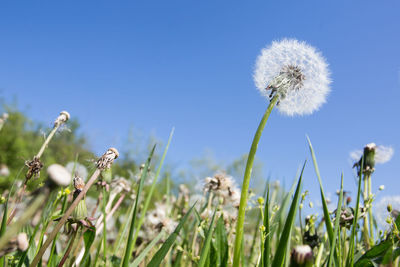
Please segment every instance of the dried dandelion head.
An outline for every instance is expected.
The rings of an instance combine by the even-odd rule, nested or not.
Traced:
[[[285,39],[281,41],[275,41],[269,46],[263,49],[257,59],[254,74],[254,79],[256,86],[262,94],[271,100],[274,96],[278,96],[278,102],[277,107],[281,113],[289,116],[298,115],[307,115],[319,109],[322,104],[326,102],[326,97],[330,90],[329,86],[330,82],[328,65],[320,53],[313,47],[304,42],[293,39]]]
[[[222,172],[218,172],[220,173],[216,173],[213,177],[207,177],[205,178],[205,182],[204,189],[207,191],[213,191],[215,192],[227,190],[233,186],[233,177],[229,176]]]
[[[58,127],[60,126],[69,120],[70,116],[70,115],[67,111],[64,111],[60,112],[60,114],[56,119],[54,123],[54,127]]]
[[[117,157],[118,159],[119,154],[118,150],[115,148],[109,148],[96,163],[97,168],[101,170],[105,170],[110,168],[113,162]]]
[[[123,191],[128,192],[132,191],[131,190],[131,187],[129,182],[124,178],[123,177],[119,177],[117,178],[112,180],[111,184],[110,185],[112,189],[111,193],[115,193],[117,194]]]
[[[39,176],[40,176],[40,172],[44,165],[43,164],[38,157],[35,156],[32,160],[25,161],[25,166],[29,167],[28,168],[28,170],[25,176],[26,177],[26,181],[25,183],[33,177],[35,178]]]

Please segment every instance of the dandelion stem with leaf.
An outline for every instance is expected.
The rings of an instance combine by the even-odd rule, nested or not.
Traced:
[[[262,50],[261,54],[257,59],[254,77],[255,83],[261,93],[270,100],[269,105],[263,116],[253,139],[247,161],[242,187],[238,218],[236,228],[236,237],[234,246],[233,267],[239,267],[241,256],[245,214],[247,203],[248,192],[253,165],[259,141],[272,110],[276,106],[281,113],[289,116],[310,114],[319,108],[324,103],[329,90],[330,79],[327,64],[324,59],[316,49],[303,42],[292,39],[285,39],[279,42],[273,42],[272,45]]]

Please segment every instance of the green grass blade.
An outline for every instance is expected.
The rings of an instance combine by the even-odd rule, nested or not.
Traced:
[[[118,238],[116,242],[116,244],[113,251],[113,255],[117,257],[116,252],[120,250],[119,249],[125,236],[126,236],[127,230],[128,232],[129,221],[126,220],[123,224],[122,229],[122,231],[119,231]],[[134,209],[134,205],[131,205],[128,210],[128,217],[126,218],[131,218],[133,215]]]
[[[149,191],[146,198],[143,208],[141,212],[141,215],[138,222],[134,236],[133,242],[133,246],[135,246],[136,240],[138,236],[139,232],[140,229],[144,221],[146,213],[151,202],[151,201],[157,182],[159,176],[168,150],[174,133],[174,128],[173,128],[170,133],[169,138],[167,144],[165,148],[158,167],[156,173]]]
[[[356,204],[355,209],[355,213],[353,221],[352,230],[350,238],[349,253],[348,260],[346,265],[349,266],[353,266],[354,264],[354,258],[355,248],[357,244],[355,244],[356,232],[358,218],[359,212],[360,199],[361,195],[362,179],[362,172],[360,172],[359,175],[358,186]],[[364,155],[361,160],[361,166],[364,166]]]
[[[324,192],[322,184],[322,180],[320,174],[316,158],[311,142],[308,136],[307,135],[307,139],[312,157],[315,170],[319,183],[320,187],[320,191],[323,208],[324,218],[330,244],[332,244],[332,241],[334,237],[332,223],[329,213],[328,207],[326,201]]]
[[[215,231],[215,246],[216,246],[219,258],[218,261],[220,267],[225,267],[228,265],[229,249],[227,234],[225,227],[225,224],[222,216],[218,219]]]
[[[146,179],[148,171],[148,167],[150,164],[156,145],[154,145],[146,162],[141,176],[134,207],[134,210],[132,215],[130,229],[129,233],[125,252],[122,264],[123,267],[128,267],[133,248],[133,239],[135,227],[135,221],[138,208],[138,205],[141,192],[143,187],[144,181]]]
[[[302,169],[298,182],[294,196],[291,204],[285,225],[282,232],[274,259],[272,265],[276,267],[283,266],[285,262],[285,256],[287,247],[289,240],[292,227],[293,227],[299,203],[302,182],[302,178],[306,162],[305,162]]]
[[[208,254],[210,250],[211,239],[213,234],[213,227],[216,211],[217,210],[215,210],[213,215],[211,221],[203,246],[201,251],[200,258],[198,265],[198,267],[204,267],[206,262],[206,260],[208,257],[209,259]]]
[[[341,183],[339,199],[337,208],[336,212],[334,233],[334,237],[331,244],[330,245],[330,254],[328,264],[329,267],[332,266],[332,265],[334,261],[334,252],[336,249],[336,239],[339,238],[338,235],[338,231],[340,231],[340,218],[342,205],[343,197],[343,172],[341,178]],[[340,240],[337,241],[340,242]]]
[[[151,250],[157,243],[165,233],[162,230],[146,247],[135,259],[131,265],[130,263],[130,267],[134,267],[139,266],[139,265],[144,259]]]
[[[180,231],[191,213],[196,204],[195,202],[193,206],[192,206],[181,220],[178,225],[175,229],[173,233],[171,234],[170,235],[161,247],[156,253],[148,264],[147,266],[150,267],[158,267],[161,263],[174,243]]]

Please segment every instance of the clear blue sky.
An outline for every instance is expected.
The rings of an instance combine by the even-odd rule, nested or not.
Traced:
[[[229,161],[248,152],[253,135],[267,104],[255,88],[252,78],[253,65],[260,50],[273,40],[288,37],[304,40],[319,48],[330,64],[333,82],[327,104],[311,116],[290,118],[282,116],[277,112],[272,115],[259,145],[258,157],[265,165],[265,172],[290,181],[305,158],[310,159],[305,137],[309,134],[317,153],[326,191],[334,192],[338,188],[340,173],[344,171],[346,188],[354,193],[354,181],[348,152],[370,142],[394,146],[395,156],[389,163],[377,167],[373,184],[386,184],[385,195],[397,194],[399,186],[400,160],[399,122],[400,108],[400,3],[396,1],[277,1],[156,1],[43,1],[3,1],[0,5],[0,96],[8,100],[17,97],[20,107],[34,119],[44,122],[52,122],[60,110],[66,109],[81,122],[83,131],[89,136],[92,148],[99,154],[112,145],[121,148],[131,125],[147,133],[153,132],[165,141],[172,126],[177,127],[168,157],[170,161],[179,164],[201,155],[206,148],[212,149],[218,159]],[[305,177],[305,186],[318,196],[317,181],[310,160]]]

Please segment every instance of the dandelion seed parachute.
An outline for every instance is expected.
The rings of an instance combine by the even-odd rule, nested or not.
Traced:
[[[329,85],[331,81],[327,63],[321,54],[313,47],[304,42],[293,39],[285,39],[281,41],[275,41],[269,46],[263,49],[257,59],[253,78],[257,87],[263,96],[270,98],[272,93],[265,88],[274,84],[284,88],[277,88],[278,91],[283,89],[282,95],[279,100],[278,110],[283,114],[290,116],[297,115],[308,115],[319,109],[326,101],[326,97],[330,91]]]

